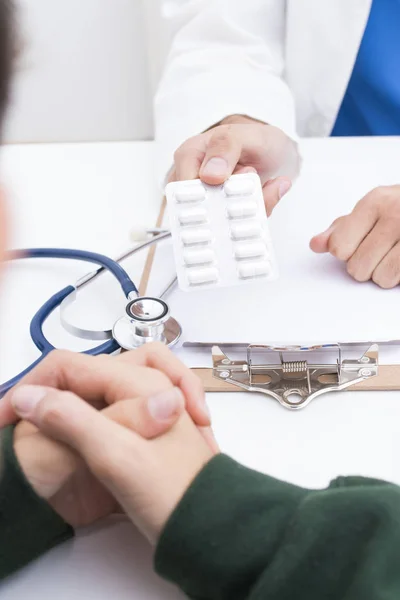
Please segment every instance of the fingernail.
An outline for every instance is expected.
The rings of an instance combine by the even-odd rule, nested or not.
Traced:
[[[202,176],[213,177],[218,177],[225,178],[228,172],[228,164],[226,160],[222,158],[218,157],[214,157],[209,160],[206,164],[202,170]]]
[[[281,182],[279,186],[279,195],[280,199],[291,189],[292,185],[291,181],[287,180],[285,180]]]
[[[175,387],[155,395],[148,398],[147,404],[150,415],[157,421],[161,421],[168,420],[182,409],[185,405],[184,397],[180,389]]]
[[[39,402],[45,397],[48,392],[47,388],[31,385],[24,385],[16,388],[11,397],[11,403],[18,415],[22,417],[28,417],[33,414],[34,411]]]

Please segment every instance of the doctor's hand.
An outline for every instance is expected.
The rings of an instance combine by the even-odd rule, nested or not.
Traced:
[[[378,187],[365,196],[355,207],[351,213],[336,220],[325,232],[318,235],[311,240],[310,246],[313,251],[319,253],[329,252],[338,259],[347,263],[347,271],[356,281],[363,282],[371,280],[381,287],[388,289],[397,286],[400,282],[400,185]]]
[[[266,209],[269,216],[282,197],[288,192],[299,170],[300,160],[296,144],[278,128],[239,115],[229,117],[213,128],[188,140],[177,149],[174,156],[174,165],[168,181],[187,180],[199,178],[205,183],[213,185],[221,184],[234,173],[257,172],[262,182]]]
[[[157,344],[116,357],[90,357],[67,352],[54,352],[26,377],[20,385],[6,395],[1,404],[1,426],[22,416],[44,391],[69,390],[62,395],[67,398],[76,394],[97,408],[106,407],[103,412],[104,416],[133,429],[146,438],[154,438],[168,430],[184,410],[185,404],[193,410],[193,402],[197,405],[197,417],[206,427],[202,430],[212,448],[216,447],[207,427],[209,420],[204,402],[204,393],[198,379],[165,348]],[[14,448],[23,472],[36,493],[48,501],[56,512],[74,527],[88,524],[115,511],[116,501],[88,470],[79,457],[65,446],[46,437],[35,427],[25,421],[21,421],[16,428],[14,436]],[[162,362],[163,371],[146,365]],[[19,412],[15,413],[14,402],[19,402]],[[82,420],[82,429],[90,425]],[[51,410],[48,416],[50,422],[53,417]]]
[[[181,415],[167,433],[149,441],[138,433],[137,424],[142,408],[131,400],[125,408],[122,418],[111,420],[104,410],[99,412],[73,393],[47,388],[38,388],[26,403],[14,392],[14,404],[20,416],[28,420],[44,436],[48,436],[63,449],[70,448],[71,455],[80,460],[89,468],[92,475],[108,492],[152,543],[156,542],[167,520],[196,476],[217,451],[210,448],[186,412]]]

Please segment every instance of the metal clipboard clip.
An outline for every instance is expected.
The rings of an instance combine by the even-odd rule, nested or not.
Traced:
[[[333,344],[306,347],[300,346],[275,346],[256,344],[237,344],[219,345],[186,343],[185,346],[193,346],[212,347],[212,379],[219,380],[218,389],[209,391],[228,391],[231,386],[247,391],[262,393],[275,399],[284,407],[291,410],[298,410],[307,406],[312,400],[325,393],[343,390],[367,380],[378,376],[378,344],[374,343],[365,346],[361,355],[359,347],[355,352],[353,343]],[[224,352],[229,348],[235,353],[244,351],[245,360],[233,360]],[[352,358],[344,358],[344,350],[352,350]],[[208,369],[198,369],[199,376]],[[332,359],[327,361],[328,356]]]
[[[339,344],[331,344],[324,346],[303,347],[297,346],[278,347],[254,344],[249,344],[247,348],[245,361],[239,361],[231,360],[219,346],[212,346],[213,377],[224,380],[245,390],[263,393],[274,398],[284,407],[293,410],[298,410],[305,407],[314,399],[324,393],[342,390],[364,380],[378,375],[378,344],[372,344],[364,354],[357,359],[342,359],[343,347]],[[304,353],[325,350],[337,350],[337,360],[331,364],[310,363],[304,357]],[[277,357],[279,361],[267,362],[256,360],[273,354]],[[302,360],[293,360],[293,354],[301,356]]]

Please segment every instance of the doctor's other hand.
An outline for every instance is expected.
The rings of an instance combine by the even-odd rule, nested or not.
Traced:
[[[226,118],[219,124],[207,131],[189,139],[178,148],[174,156],[174,164],[168,181],[200,179],[205,183],[213,185],[221,184],[234,173],[257,172],[262,181],[265,205],[269,216],[281,198],[290,190],[293,179],[297,176],[300,166],[300,159],[296,144],[280,129],[244,116],[236,115]]]
[[[347,263],[347,271],[356,281],[363,282],[371,280],[381,287],[387,289],[397,286],[400,282],[400,185],[378,187],[371,191],[358,203],[350,214],[339,218],[324,232],[314,237],[310,242],[310,246],[313,251],[319,253],[329,252],[338,259]]]
[[[31,396],[30,402],[26,404],[15,394],[14,403],[21,417],[28,420],[44,435],[73,450],[73,456],[79,456],[88,467],[93,475],[116,500],[118,504],[152,543],[156,542],[167,520],[194,479],[204,466],[218,452],[212,450],[185,411],[168,432],[156,438],[148,440],[138,434],[135,424],[137,417],[138,405],[131,402],[124,412],[124,419],[117,422],[108,418],[105,411],[98,411],[73,393],[47,388],[39,388],[37,393]]]

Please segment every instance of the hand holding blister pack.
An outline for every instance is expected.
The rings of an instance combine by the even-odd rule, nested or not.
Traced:
[[[258,281],[271,281],[277,278],[278,272],[265,210],[261,181],[258,175],[254,173],[232,175],[223,185],[213,186],[205,184],[199,180],[181,181],[168,184],[166,188],[169,221],[172,237],[177,274],[179,286],[183,291],[240,285]]]

